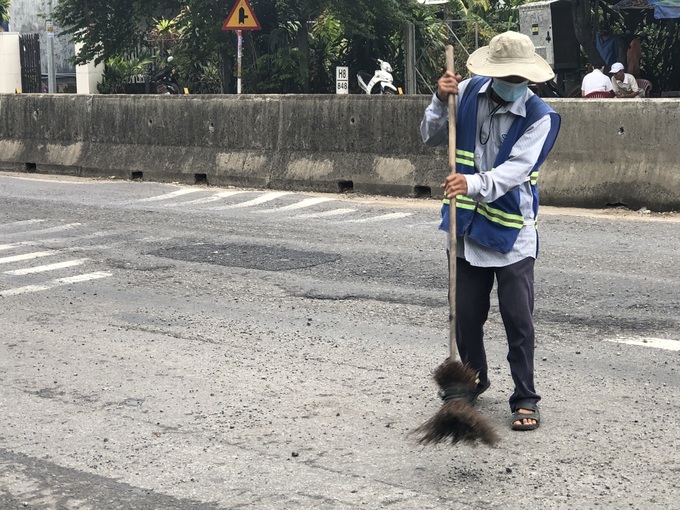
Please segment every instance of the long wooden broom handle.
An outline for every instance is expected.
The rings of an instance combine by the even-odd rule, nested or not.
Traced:
[[[450,199],[449,212],[449,216],[450,220],[449,225],[449,340],[450,360],[455,360],[457,356],[456,335],[456,223],[456,202],[455,197]],[[448,128],[449,138],[448,143],[449,171],[451,175],[456,174],[456,121],[455,98],[454,94],[449,94],[448,99]],[[447,71],[454,73],[454,50],[452,45],[446,45],[446,65]]]

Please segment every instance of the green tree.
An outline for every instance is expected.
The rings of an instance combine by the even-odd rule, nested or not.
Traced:
[[[5,23],[9,21],[9,12],[10,0],[0,0],[0,23]]]
[[[71,36],[75,42],[83,42],[83,47],[75,58],[76,63],[85,63],[92,61],[99,63],[114,57],[136,51],[144,40],[148,27],[152,25],[153,17],[159,17],[165,12],[177,11],[178,2],[171,0],[117,0],[113,2],[101,0],[59,0],[54,12],[55,21],[64,28],[64,33]]]

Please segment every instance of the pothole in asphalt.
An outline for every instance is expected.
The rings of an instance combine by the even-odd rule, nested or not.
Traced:
[[[216,244],[196,243],[188,245],[162,248],[150,254],[152,255],[181,261],[205,263],[225,266],[270,271],[276,271],[307,268],[339,260],[339,255],[330,253],[314,251],[301,251],[278,246],[269,246],[250,244]]]

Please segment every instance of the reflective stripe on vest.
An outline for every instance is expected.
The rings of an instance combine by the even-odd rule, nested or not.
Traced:
[[[462,195],[456,196],[456,207],[462,209],[475,211],[491,221],[507,227],[520,229],[524,226],[536,224],[533,220],[525,220],[523,216],[505,212],[486,203],[477,202]],[[443,201],[444,204],[450,205],[450,200],[446,198]]]

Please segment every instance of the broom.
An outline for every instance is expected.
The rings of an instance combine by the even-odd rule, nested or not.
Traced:
[[[450,356],[434,371],[433,377],[440,389],[444,399],[444,403],[435,415],[415,430],[415,434],[420,435],[419,442],[423,444],[438,443],[449,438],[452,444],[463,442],[473,444],[478,440],[491,446],[498,441],[499,437],[491,425],[471,404],[468,399],[475,392],[477,375],[473,369],[457,360],[456,333],[456,216],[455,196],[450,199],[449,212],[450,221],[449,238],[449,343]],[[456,116],[454,95],[450,94],[448,98],[449,132],[449,162],[451,175],[456,172]],[[447,71],[454,72],[453,45],[446,45]]]

